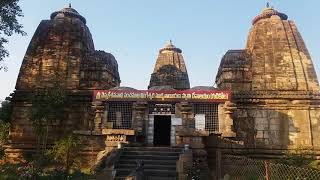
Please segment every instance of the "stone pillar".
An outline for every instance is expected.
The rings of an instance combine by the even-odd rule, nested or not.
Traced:
[[[145,119],[146,112],[148,105],[147,107],[147,102],[137,102],[133,104],[134,113],[132,125],[133,129],[137,131],[138,134],[143,134],[144,136],[145,128],[146,128]]]
[[[226,101],[224,105],[222,107],[220,106],[219,108],[222,112],[219,113],[220,116],[223,116],[221,117],[219,117],[220,125],[220,132],[222,133],[222,137],[235,137],[236,135],[236,134],[233,130],[233,120],[232,116],[234,111],[237,109],[234,103],[230,102],[231,101]]]
[[[93,106],[92,107],[94,110],[94,119],[93,123],[94,123],[93,131],[97,133],[101,133],[102,132],[102,128],[104,127],[103,121],[103,117],[105,106],[104,108],[104,103],[99,101],[97,101],[92,103]]]
[[[182,121],[182,126],[186,128],[190,128],[192,127],[193,129],[194,125],[194,117],[192,109],[192,105],[187,102],[180,102],[182,103],[178,104],[178,108],[180,111],[180,113],[177,113],[181,115]]]
[[[146,143],[147,139],[146,138],[147,118],[146,113],[147,115],[147,109],[148,107],[147,102],[137,102],[133,104],[133,116],[132,127],[135,131],[136,132],[135,141],[139,143]]]

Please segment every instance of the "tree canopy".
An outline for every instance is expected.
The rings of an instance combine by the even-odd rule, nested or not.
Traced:
[[[2,121],[8,123],[10,122],[13,108],[12,107],[11,99],[12,99],[11,95],[7,97],[6,97],[5,101],[3,101],[1,102],[0,113],[0,121]]]
[[[5,57],[9,56],[9,52],[5,49],[4,44],[8,43],[8,39],[7,38],[15,33],[18,34],[22,35],[26,35],[26,33],[22,30],[23,26],[18,22],[17,18],[19,17],[23,17],[22,11],[19,5],[18,4],[19,0],[0,0],[0,70],[5,70],[7,69],[3,62],[5,58]]]

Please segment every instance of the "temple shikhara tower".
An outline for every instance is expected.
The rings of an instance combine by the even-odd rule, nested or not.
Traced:
[[[7,150],[8,157],[13,159],[20,158],[21,153],[34,149],[36,141],[36,135],[29,119],[32,104],[30,98],[34,94],[36,90],[47,88],[52,88],[59,86],[66,90],[70,95],[68,104],[65,111],[64,119],[60,119],[55,123],[49,125],[49,144],[58,138],[77,129],[86,129],[92,126],[89,121],[93,89],[107,89],[120,85],[120,80],[117,62],[112,54],[95,50],[91,34],[86,24],[86,19],[80,15],[77,11],[69,6],[51,14],[50,20],[45,20],[41,21],[33,36],[29,45],[22,63],[16,85],[16,89],[13,96],[13,106],[12,125],[10,133],[10,146]]]
[[[154,70],[151,76],[150,83],[148,88],[150,89],[154,89],[161,88],[165,87],[179,90],[188,89],[190,88],[190,85],[186,67],[182,54],[182,50],[178,48],[177,48],[173,45],[171,39],[169,43],[169,44],[164,47],[165,48],[160,49],[159,53]]]
[[[319,86],[316,73],[309,53],[305,44],[294,22],[288,19],[287,15],[272,8],[268,7],[252,20],[253,25],[249,33],[246,48],[242,50],[229,50],[222,59],[216,79],[217,86],[221,89],[229,89],[233,91],[233,102],[237,105],[237,109],[234,115],[234,130],[237,134],[237,138],[244,140],[248,146],[254,147],[261,146],[271,148],[308,147],[320,146],[320,142],[317,138],[320,134],[320,115]]]
[[[30,119],[30,112],[35,103],[29,99],[39,90],[58,87],[67,92],[67,103],[65,104],[63,118],[50,121],[48,128],[48,148],[58,139],[70,134],[82,137],[84,146],[81,150],[82,158],[81,166],[92,168],[101,179],[114,176],[120,179],[126,178],[137,165],[136,162],[144,161],[144,171],[147,176],[168,179],[185,179],[194,161],[198,163],[197,167],[201,170],[200,179],[207,179],[210,175],[215,176],[217,158],[220,164],[224,163],[221,153],[240,154],[262,158],[276,158],[282,156],[286,150],[300,148],[311,149],[316,153],[320,153],[320,91],[316,73],[308,50],[294,22],[288,19],[287,15],[269,7],[265,9],[253,19],[245,49],[227,51],[221,61],[215,81],[216,86],[203,86],[191,87],[185,61],[182,55],[182,50],[173,45],[172,41],[159,50],[149,84],[143,91],[130,87],[120,86],[120,78],[117,61],[112,54],[96,50],[85,18],[70,6],[50,14],[50,19],[41,21],[28,47],[20,69],[12,102],[13,106],[12,125],[10,132],[10,140],[6,149],[6,156],[13,161],[24,160],[24,153],[35,153],[37,135]],[[141,71],[134,73],[145,73]]]

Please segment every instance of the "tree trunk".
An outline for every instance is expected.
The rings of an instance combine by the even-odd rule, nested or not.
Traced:
[[[67,151],[66,162],[66,176],[67,178],[70,168],[70,160],[69,159],[70,157],[69,152],[70,154],[69,147]]]

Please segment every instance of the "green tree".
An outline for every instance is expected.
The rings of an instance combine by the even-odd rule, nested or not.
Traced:
[[[55,121],[61,121],[64,117],[64,111],[66,106],[67,98],[65,90],[59,86],[55,86],[54,88],[38,89],[40,90],[35,91],[32,97],[31,120],[33,126],[38,139],[37,140],[37,151],[39,156],[42,148],[42,155],[46,150],[47,140],[48,136],[49,126]]]
[[[0,3],[0,63],[4,62],[4,58],[8,56],[9,52],[5,49],[4,44],[8,43],[8,41],[7,37],[12,36],[14,33],[22,35],[26,35],[26,33],[22,30],[23,26],[18,22],[17,18],[19,17],[23,17],[22,11],[19,5],[18,4],[19,0],[1,0]],[[0,70],[4,69],[5,70],[7,69],[5,65],[1,64],[0,65]]]
[[[13,110],[12,104],[11,101],[12,97],[10,96],[5,98],[7,99],[6,100],[1,102],[0,113],[0,120],[4,122],[9,123],[11,121],[11,117]]]
[[[9,136],[9,131],[10,125],[9,123],[1,122],[0,123],[0,144],[1,148],[7,141]]]
[[[1,159],[4,155],[4,147],[3,147],[7,141],[9,137],[10,122],[11,120],[12,110],[11,97],[7,97],[6,100],[1,102],[0,113],[0,157]]]
[[[0,159],[2,159],[3,158],[5,154],[4,153],[4,146],[7,141],[9,137],[9,134],[10,124],[2,121],[0,121]]]
[[[73,135],[69,135],[55,142],[55,143],[52,149],[48,150],[48,154],[53,157],[53,159],[57,162],[62,164],[64,168],[66,174],[70,173],[71,168],[72,168],[77,164],[79,159],[79,155],[82,145],[82,139],[79,138]]]

